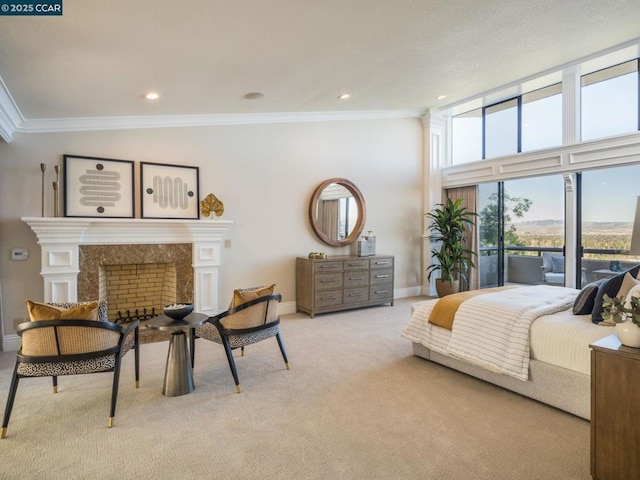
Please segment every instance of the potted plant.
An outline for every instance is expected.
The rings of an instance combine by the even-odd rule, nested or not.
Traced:
[[[602,316],[605,321],[611,323],[615,323],[615,332],[623,345],[636,348],[640,348],[640,299],[632,295],[628,303],[621,297],[612,297],[604,293],[603,300],[603,312]]]
[[[431,249],[431,255],[437,262],[430,265],[427,269],[429,282],[434,272],[440,271],[440,278],[436,279],[436,289],[439,297],[458,292],[460,288],[460,278],[468,283],[467,273],[470,267],[475,267],[473,260],[475,252],[465,247],[465,232],[474,225],[474,218],[477,214],[468,210],[462,203],[462,199],[452,200],[448,197],[444,204],[437,204],[435,208],[425,215],[432,221],[429,227],[431,233],[428,238],[437,244]]]

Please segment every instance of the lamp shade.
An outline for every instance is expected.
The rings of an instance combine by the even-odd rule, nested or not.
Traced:
[[[630,255],[640,255],[640,195],[637,199],[633,229],[632,233],[631,244],[629,252]]]

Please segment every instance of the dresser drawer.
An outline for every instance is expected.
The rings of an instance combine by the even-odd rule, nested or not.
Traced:
[[[344,287],[350,287],[369,286],[369,278],[370,276],[368,271],[359,271],[354,271],[344,272],[344,282],[343,280]]]
[[[344,271],[351,270],[366,270],[370,268],[370,264],[368,259],[360,259],[356,260],[348,260],[344,261]]]
[[[320,290],[341,288],[343,285],[343,273],[327,273],[325,274],[319,274],[315,275],[315,290]]]
[[[391,268],[392,270],[393,264],[393,258],[384,258],[380,259],[371,259],[370,262],[370,268],[372,269],[385,268]]]
[[[358,288],[345,289],[344,292],[343,302],[346,304],[351,303],[357,303],[369,300],[369,287],[364,287]]]
[[[393,282],[393,269],[378,269],[370,271],[370,284],[373,285]]]
[[[370,287],[369,298],[371,300],[393,300],[393,291],[392,284],[383,284]]]
[[[343,261],[323,261],[317,263],[315,267],[316,273],[320,273],[334,271],[342,271],[343,267]]]
[[[315,293],[315,308],[319,308],[331,306],[341,305],[343,298],[343,290],[328,290],[326,291],[319,291]]]

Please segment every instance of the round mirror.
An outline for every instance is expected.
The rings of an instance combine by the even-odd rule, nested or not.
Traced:
[[[364,198],[361,192],[351,181],[341,178],[332,178],[321,183],[315,190],[311,199],[309,210],[310,221],[313,229],[320,239],[327,244],[333,246],[346,246],[352,244],[360,235],[364,227],[366,216],[366,208]]]

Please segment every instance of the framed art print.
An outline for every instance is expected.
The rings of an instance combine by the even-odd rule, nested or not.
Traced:
[[[195,167],[141,162],[141,169],[140,173],[141,185],[140,195],[141,199],[141,217],[148,218],[200,219],[199,206],[199,168]]]
[[[63,155],[64,183],[64,217],[71,217],[134,218],[134,161],[70,155]]]

